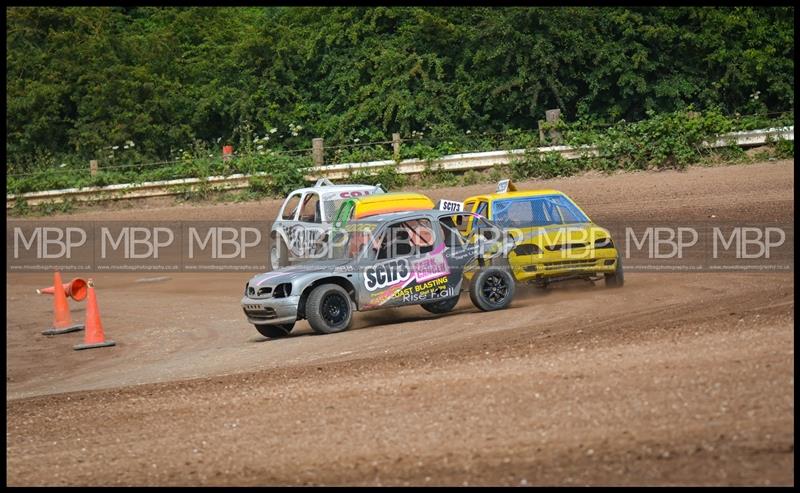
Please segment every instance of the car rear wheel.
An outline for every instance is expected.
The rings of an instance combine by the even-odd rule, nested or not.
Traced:
[[[489,267],[478,272],[472,279],[470,286],[470,298],[475,306],[484,311],[491,311],[506,308],[512,301],[515,289],[514,279],[506,269],[495,267]]]
[[[442,314],[447,313],[453,310],[458,303],[460,298],[459,296],[455,296],[448,299],[431,302],[422,303],[420,306],[427,311],[431,313],[438,314]]]
[[[312,329],[317,333],[328,334],[344,331],[351,326],[353,307],[349,295],[345,289],[336,284],[323,284],[313,289],[309,295],[306,303],[305,314]]]
[[[286,324],[273,325],[259,324],[255,325],[255,327],[262,336],[267,337],[272,339],[284,337],[288,335],[292,330],[295,324],[293,321],[292,323]]]
[[[617,288],[623,286],[624,282],[624,275],[621,257],[618,254],[617,259],[616,267],[614,273],[604,275],[606,287]]]

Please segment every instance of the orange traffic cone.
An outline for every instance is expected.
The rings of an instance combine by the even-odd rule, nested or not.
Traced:
[[[106,341],[104,338],[104,331],[101,321],[93,284],[93,279],[88,279],[88,297],[86,313],[86,327],[84,343],[76,345],[72,349],[77,350],[100,347],[114,346],[115,342],[110,340]]]
[[[53,325],[50,329],[43,331],[42,334],[47,335],[54,335],[77,331],[84,329],[84,324],[74,324],[72,321],[66,296],[63,286],[60,273],[56,271],[54,274],[53,295],[54,318]]]
[[[74,278],[71,282],[62,284],[63,290],[66,296],[71,298],[76,301],[81,301],[85,299],[87,294],[87,288],[86,281],[80,278]],[[55,286],[35,290],[37,294],[46,294],[55,295]]]

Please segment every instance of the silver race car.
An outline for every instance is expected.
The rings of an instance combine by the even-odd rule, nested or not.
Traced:
[[[481,216],[471,213],[441,211],[433,209],[380,215],[367,220],[350,222],[345,228],[335,230],[325,245],[328,250],[324,258],[254,276],[246,285],[241,304],[248,321],[265,337],[276,338],[289,334],[297,320],[307,319],[312,329],[320,334],[344,331],[350,327],[354,311],[419,304],[431,313],[447,313],[455,307],[467,278],[471,300],[480,309],[485,311],[506,308],[514,296],[514,280],[507,266],[502,260],[513,245],[500,229]]]

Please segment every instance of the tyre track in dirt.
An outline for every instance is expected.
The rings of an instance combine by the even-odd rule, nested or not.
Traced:
[[[746,314],[745,327],[731,332],[725,320],[693,327],[702,334],[670,343],[657,336],[600,348],[584,343],[585,352],[565,340],[542,344],[520,340],[487,348],[474,346],[470,351],[423,353],[417,356],[353,361],[122,389],[25,399],[9,413],[10,469],[24,474],[41,474],[37,464],[43,459],[69,473],[56,483],[123,484],[294,484],[307,482],[333,484],[425,484],[425,477],[447,484],[518,484],[629,483],[648,482],[755,483],[792,481],[792,397],[786,385],[792,376],[791,330],[770,331],[770,336],[784,351],[779,356],[758,332],[785,323],[792,312],[763,315],[757,331],[752,328],[759,319]],[[98,423],[107,413],[116,416],[114,431],[87,433],[63,422],[77,418]],[[27,456],[15,455],[18,439],[35,430],[58,444],[40,441]],[[96,465],[110,457],[129,457],[129,461],[98,472]],[[783,399],[764,401],[765,389],[783,388]],[[621,337],[639,329],[618,327]],[[766,381],[764,362],[775,367]],[[61,412],[57,417],[49,413],[56,403]],[[726,398],[734,401],[722,412]],[[724,417],[737,416],[735,425]]]
[[[71,351],[71,345],[80,341],[81,333],[51,339],[39,335],[32,322],[17,325],[9,342],[8,393],[18,397],[52,392],[111,387],[288,366],[304,365],[347,359],[412,353],[439,346],[452,346],[460,341],[493,336],[508,337],[515,331],[526,331],[551,337],[628,320],[660,319],[665,314],[688,313],[690,318],[709,312],[720,316],[745,306],[751,301],[748,293],[761,288],[758,275],[743,278],[740,274],[631,274],[625,288],[617,292],[598,286],[586,288],[580,283],[554,287],[546,295],[533,288],[520,289],[521,296],[505,312],[483,313],[476,310],[465,294],[453,313],[443,316],[430,315],[417,306],[357,314],[353,330],[332,336],[319,336],[312,333],[306,322],[300,322],[290,338],[267,341],[241,318],[236,299],[214,299],[215,295],[198,293],[191,298],[205,309],[197,313],[171,307],[176,303],[184,303],[184,295],[167,296],[164,292],[148,295],[140,288],[125,289],[122,280],[102,293],[101,308],[107,336],[117,341],[118,347],[105,353],[87,355]],[[791,278],[785,276],[768,291],[775,297],[791,292]],[[34,288],[17,284],[20,301]],[[35,358],[16,364],[23,351],[34,354]],[[142,302],[149,307],[148,313],[139,313]],[[725,286],[714,293],[708,292],[718,285]],[[35,317],[40,320],[47,316],[38,311]],[[15,315],[8,318],[10,323],[17,322]],[[162,313],[170,313],[166,321]]]
[[[439,317],[413,307],[358,314],[352,331],[326,336],[313,335],[304,321],[287,340],[267,341],[246,324],[237,303],[247,274],[168,274],[172,279],[150,284],[135,283],[147,274],[97,274],[99,300],[107,335],[119,346],[85,353],[70,350],[81,335],[46,338],[38,333],[49,320],[49,301],[32,295],[33,289],[51,284],[47,274],[10,274],[7,279],[7,471],[9,484],[158,484],[181,485],[340,484],[793,484],[794,281],[792,273],[629,273],[620,291],[578,282],[552,286],[547,292],[522,287],[509,310],[481,314],[464,295],[454,313]],[[749,222],[793,222],[793,161],[752,165],[526,182],[525,187],[553,187],[569,193],[599,223],[670,217],[684,222],[716,217]],[[249,219],[274,216],[277,200],[249,204],[165,207],[137,210],[84,211],[69,219]],[[431,191],[432,198],[462,198],[493,187],[480,185]]]

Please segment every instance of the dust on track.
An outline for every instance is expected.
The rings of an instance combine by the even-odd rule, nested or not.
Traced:
[[[556,286],[546,292],[523,287],[509,310],[480,314],[465,295],[452,315],[434,316],[414,306],[357,315],[352,331],[326,336],[313,335],[306,322],[299,322],[291,338],[268,342],[245,322],[237,302],[248,274],[171,274],[161,283],[136,283],[145,274],[97,274],[98,298],[107,336],[117,341],[117,347],[81,352],[71,351],[81,333],[48,338],[39,334],[51,317],[49,300],[33,296],[33,289],[51,284],[49,274],[9,274],[7,284],[7,474],[11,484],[793,484],[793,359],[794,279],[788,273],[629,273],[621,291],[579,282]],[[554,187],[569,193],[598,223],[673,216],[687,221],[710,217],[761,222],[793,221],[793,161],[752,165],[525,182],[524,187]],[[70,220],[272,219],[280,201],[84,212],[68,216]],[[431,190],[431,197],[462,199],[491,185]]]

